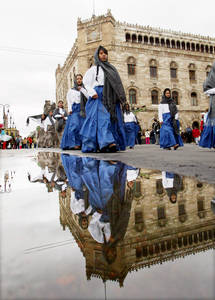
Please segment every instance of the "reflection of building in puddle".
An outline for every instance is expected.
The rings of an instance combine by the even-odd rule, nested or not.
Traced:
[[[0,193],[10,193],[12,190],[12,183],[15,175],[15,171],[7,170],[5,172],[0,175],[1,176],[0,181]]]
[[[133,185],[131,194],[132,198],[131,204],[129,221],[127,225],[126,233],[123,240],[119,240],[116,246],[116,256],[114,261],[110,265],[104,257],[104,245],[95,241],[87,229],[82,229],[79,224],[79,216],[71,212],[70,204],[71,189],[67,188],[66,195],[59,194],[60,214],[60,222],[64,230],[67,226],[74,237],[86,260],[86,273],[87,279],[94,277],[100,278],[104,281],[109,280],[117,281],[122,286],[127,273],[136,270],[156,264],[161,264],[166,261],[214,248],[215,244],[215,217],[211,209],[210,202],[215,193],[215,186],[200,182],[196,179],[185,177],[176,176],[171,178],[171,174],[157,171],[150,171],[141,169],[138,177]],[[175,204],[170,201],[170,190],[167,189],[172,189],[176,194]]]

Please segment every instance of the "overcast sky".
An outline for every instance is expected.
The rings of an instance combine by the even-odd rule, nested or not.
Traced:
[[[209,0],[200,1],[194,0],[151,0],[147,1],[143,0],[117,0],[77,0],[8,0],[6,1],[1,1],[0,8],[0,88],[0,103],[5,104],[9,104],[17,127],[23,136],[33,130],[35,125],[26,128],[25,123],[27,116],[41,113],[45,99],[49,99],[55,102],[55,70],[58,63],[63,64],[77,36],[76,25],[78,16],[82,19],[91,18],[93,10],[93,1],[95,4],[95,15],[105,14],[109,8],[116,20],[123,21],[134,24],[147,25],[169,29],[208,36],[215,37],[215,0]],[[2,122],[2,107],[0,107],[0,122]]]

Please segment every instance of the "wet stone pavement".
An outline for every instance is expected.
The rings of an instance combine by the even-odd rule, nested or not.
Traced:
[[[215,237],[215,214],[211,206],[211,201],[215,196],[215,184],[202,181],[195,177],[183,176],[169,171],[135,167],[113,159],[99,160],[93,157],[82,157],[48,151],[39,153],[27,152],[23,155],[15,154],[1,160],[0,180],[1,210],[1,299],[136,299],[215,299],[214,257]]]

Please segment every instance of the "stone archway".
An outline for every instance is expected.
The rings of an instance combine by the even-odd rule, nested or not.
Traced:
[[[199,126],[199,121],[196,120],[192,122],[192,128],[198,128],[199,130],[200,124]]]

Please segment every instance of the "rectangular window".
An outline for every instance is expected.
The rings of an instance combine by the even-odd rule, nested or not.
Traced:
[[[150,77],[155,78],[157,77],[157,67],[154,66],[150,66]]]
[[[135,224],[143,223],[143,216],[141,211],[136,211],[135,214]]]
[[[185,205],[184,204],[180,204],[178,207],[178,212],[180,217],[181,216],[186,214],[185,209]]]
[[[128,64],[128,74],[130,75],[134,75],[135,73],[135,65],[133,64]]]
[[[177,78],[177,70],[175,68],[171,68],[170,71],[171,78]]]
[[[195,79],[195,71],[193,70],[189,70],[189,79],[192,81],[196,80]]]
[[[161,220],[166,218],[165,213],[165,208],[163,207],[159,207],[157,208],[158,220]]]

